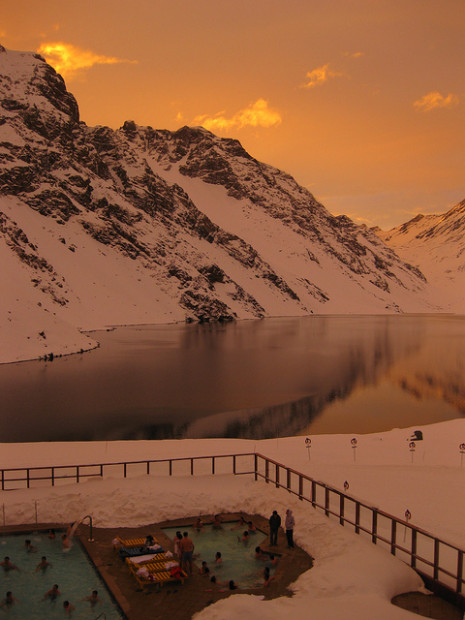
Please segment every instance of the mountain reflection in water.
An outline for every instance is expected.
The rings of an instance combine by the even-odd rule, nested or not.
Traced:
[[[0,366],[0,386],[1,400],[0,441],[43,441],[222,437],[265,438],[314,433],[371,432],[441,421],[461,416],[465,411],[465,321],[461,316],[317,316],[219,324],[127,327],[92,334],[102,344],[99,349],[85,354],[56,359],[52,362],[30,362]]]

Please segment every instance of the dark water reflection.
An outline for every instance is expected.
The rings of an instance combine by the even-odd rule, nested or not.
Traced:
[[[440,421],[461,416],[465,411],[465,321],[462,317],[442,316],[388,316],[341,317],[336,316],[242,322],[223,325],[184,325],[131,327],[92,334],[102,344],[98,351],[57,359],[52,362],[31,362],[0,366],[0,392],[1,396],[0,441],[42,441],[202,437],[232,437],[263,438],[309,433],[370,432]]]

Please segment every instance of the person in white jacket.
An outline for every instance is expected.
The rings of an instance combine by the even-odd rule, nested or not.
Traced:
[[[293,536],[293,532],[295,525],[295,519],[290,509],[287,509],[286,512],[285,524],[285,528],[288,546],[288,548],[294,548]]]

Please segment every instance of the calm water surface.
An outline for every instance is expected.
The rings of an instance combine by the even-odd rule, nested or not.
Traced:
[[[260,438],[315,433],[371,432],[442,421],[463,416],[465,411],[465,318],[452,316],[335,316],[276,319],[220,324],[127,327],[91,335],[101,343],[100,349],[87,353],[56,359],[52,362],[27,362],[0,366],[0,441],[13,442],[161,438],[233,437]]]

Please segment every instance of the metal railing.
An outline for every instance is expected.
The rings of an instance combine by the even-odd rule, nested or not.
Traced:
[[[5,491],[23,488],[35,488],[44,486],[44,482],[53,486],[62,483],[74,482],[78,483],[83,479],[94,477],[121,476],[125,478],[144,474],[163,475],[208,475],[217,473],[248,474],[253,474],[253,459],[254,453],[244,453],[242,454],[219,455],[133,461],[112,462],[95,464],[32,467],[26,468],[9,468],[1,469],[1,490]],[[244,461],[247,466],[244,470]]]
[[[465,610],[465,598],[463,594],[464,576],[464,551],[455,545],[439,538],[420,528],[409,523],[409,511],[403,520],[354,498],[339,490],[316,480],[263,455],[255,453],[255,480],[260,478],[295,495],[301,500],[309,502],[314,508],[322,510],[328,518],[337,519],[341,525],[351,525],[357,534],[370,538],[373,543],[385,548],[415,569],[424,579],[430,587],[446,595]]]
[[[242,475],[253,475],[255,480],[262,479],[297,496],[300,500],[308,502],[316,509],[322,510],[327,517],[338,520],[341,525],[353,527],[355,533],[368,538],[414,568],[425,580],[429,587],[452,595],[454,602],[465,609],[464,582],[464,550],[409,523],[409,515],[403,520],[354,498],[339,490],[258,453],[235,454],[203,456],[79,465],[1,469],[1,489],[36,488],[45,484],[57,485],[72,481],[78,483],[84,479],[92,477],[119,476],[124,478],[141,475],[155,475],[184,476],[225,474]]]

